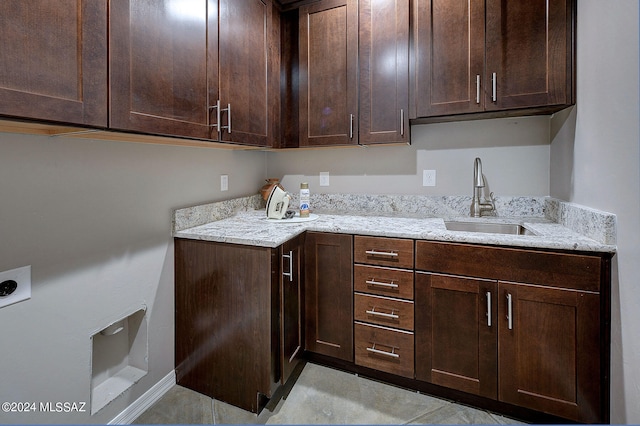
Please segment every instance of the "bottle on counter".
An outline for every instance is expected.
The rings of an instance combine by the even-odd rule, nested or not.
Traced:
[[[300,217],[303,218],[309,217],[310,211],[310,193],[308,183],[301,183],[300,188],[300,195],[299,199],[300,211]]]

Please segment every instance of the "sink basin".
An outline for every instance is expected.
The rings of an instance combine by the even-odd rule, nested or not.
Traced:
[[[535,235],[535,234],[520,224],[502,223],[476,222],[449,221],[445,221],[445,226],[447,230],[458,231],[502,234],[517,235]]]

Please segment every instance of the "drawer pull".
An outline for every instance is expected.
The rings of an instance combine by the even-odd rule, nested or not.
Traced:
[[[378,316],[388,318],[395,319],[399,319],[399,315],[395,314],[393,310],[389,315],[389,313],[379,312],[375,311],[375,307],[374,306],[371,310],[367,310],[366,313],[370,315]]]
[[[372,347],[368,347],[366,348],[368,352],[370,352],[381,355],[388,356],[394,358],[399,358],[400,356],[401,355],[395,353],[395,347],[394,349],[393,347],[391,352],[380,350],[375,348],[376,344],[374,343]]]
[[[367,250],[365,253],[369,255],[378,256],[398,257],[399,254],[395,252],[384,252],[373,250]]]
[[[379,282],[374,280],[376,279],[366,280],[366,284],[375,286],[379,286],[393,288],[397,288],[400,286],[392,281],[391,283]]]

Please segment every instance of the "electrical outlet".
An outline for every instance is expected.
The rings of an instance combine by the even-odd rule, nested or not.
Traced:
[[[423,186],[436,186],[436,171],[434,170],[423,170]]]
[[[0,272],[0,308],[9,305],[31,298],[31,265],[2,272]]]
[[[228,175],[221,175],[220,180],[220,190],[223,191],[227,191],[228,189]]]
[[[329,172],[320,172],[319,175],[319,186],[329,186],[330,184],[330,177]]]

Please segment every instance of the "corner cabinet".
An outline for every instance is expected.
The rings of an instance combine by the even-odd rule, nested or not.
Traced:
[[[493,116],[538,113],[548,113],[562,109],[574,103],[575,83],[575,0],[551,0],[547,1],[511,0],[507,2],[497,0],[461,1],[439,0],[415,1],[413,24],[415,46],[414,81],[412,118],[447,117],[461,114],[482,113],[486,116]]]
[[[299,12],[299,146],[318,146],[390,143],[409,143],[409,116],[408,112],[409,78],[409,0],[392,1],[350,0],[323,0],[300,7]]]
[[[0,116],[34,119],[99,127],[107,127],[107,0],[55,0],[32,2],[16,0],[0,2],[0,72]]]
[[[358,25],[357,0],[324,0],[301,7],[299,11],[299,45],[299,93],[300,147],[357,144],[357,119],[358,109],[357,86],[357,59]]]
[[[575,421],[589,423],[607,423],[609,418],[609,319],[602,317],[608,315],[609,292],[602,282],[609,281],[609,260],[595,255],[561,253],[450,243],[418,241],[416,245],[416,268],[423,272],[416,272],[416,375],[417,379]]]
[[[353,280],[352,275],[353,261],[353,236],[346,234],[307,232],[305,246],[305,350],[347,361],[354,361],[353,315]]]
[[[250,145],[267,146],[277,137],[279,117],[279,50],[278,45],[279,23],[278,14],[270,0],[208,0],[191,1],[187,7],[168,0],[120,0],[111,2],[109,12],[110,38],[109,64],[110,70],[110,127],[114,129],[222,141]]]

